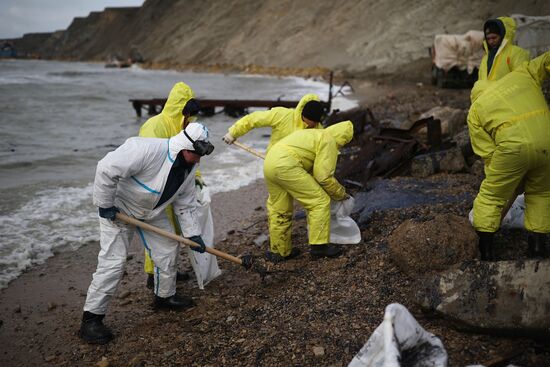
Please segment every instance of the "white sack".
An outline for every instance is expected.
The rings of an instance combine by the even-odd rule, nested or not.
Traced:
[[[421,366],[446,367],[448,362],[447,353],[440,339],[423,329],[409,312],[405,306],[394,302],[386,307],[383,321],[376,329],[366,343],[348,365],[348,367],[400,367],[402,357],[420,358],[418,360],[410,361],[409,366]],[[407,351],[411,351],[415,348],[414,356],[407,356]]]
[[[212,280],[221,274],[221,270],[219,269],[216,256],[206,253],[206,252],[202,254],[192,250],[187,245],[187,250],[190,262],[196,275],[198,286],[201,290]],[[210,206],[211,201],[209,187],[203,186],[201,190],[200,186],[196,186],[198,220],[202,230],[201,236],[207,247],[214,248],[214,236],[213,221]]]
[[[524,194],[522,194],[517,197],[501,224],[501,227],[506,228],[512,228],[519,229],[524,228],[524,219],[525,203]],[[473,208],[469,213],[469,220],[473,225]]]
[[[349,199],[342,201],[331,201],[331,219],[330,242],[336,244],[358,244],[361,240],[361,233],[359,228],[355,221],[349,216],[353,210],[354,206],[354,198],[350,197]]]

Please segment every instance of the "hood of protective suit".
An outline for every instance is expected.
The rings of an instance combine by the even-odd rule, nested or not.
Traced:
[[[335,140],[339,147],[343,146],[350,142],[353,137],[353,126],[352,122],[348,120],[348,121],[341,122],[330,126],[324,130],[329,133]]]
[[[496,19],[490,19],[485,22],[483,32],[485,30],[487,23],[491,22],[495,22],[496,20],[500,21],[504,28],[504,36],[500,48],[507,44],[512,44],[515,38],[516,30],[516,24],[514,19],[509,17],[499,17]],[[485,39],[483,43],[485,50],[488,51],[488,45]]]
[[[481,94],[487,90],[490,86],[494,82],[486,80],[478,80],[474,85],[471,91],[470,97],[471,103],[474,103]]]
[[[207,127],[200,123],[193,122],[189,124],[186,128],[176,135],[170,139],[169,143],[170,157],[174,159],[181,150],[185,150],[194,151],[193,143],[188,139],[184,132],[185,131],[194,141],[199,140],[204,141],[208,141],[209,133]]]
[[[186,84],[182,82],[177,82],[173,87],[169,94],[167,101],[161,113],[171,124],[175,124],[180,128],[183,116],[182,111],[186,104],[190,99],[195,97],[193,90]]]
[[[320,98],[315,94],[307,94],[302,97],[294,111],[294,117],[293,115],[294,122],[294,126],[296,127],[301,126],[305,126],[305,122],[303,122],[302,117],[302,112],[304,107],[306,103],[313,100],[320,101]]]

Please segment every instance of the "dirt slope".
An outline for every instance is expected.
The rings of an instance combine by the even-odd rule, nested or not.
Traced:
[[[521,13],[531,15],[550,15],[550,2],[534,0],[520,2],[512,0],[479,2],[474,0],[454,2],[432,0],[420,2],[400,0],[307,0],[303,1],[279,0],[258,1],[252,0],[197,0],[175,1],[147,0],[141,8],[108,8],[103,12],[93,12],[86,18],[76,18],[63,35],[53,34],[51,40],[36,46],[44,57],[67,58],[82,60],[103,60],[111,54],[128,55],[132,48],[137,48],[147,61],[171,66],[184,65],[255,65],[284,68],[304,68],[323,67],[354,75],[389,73],[411,74],[426,63],[429,48],[436,33],[462,33],[471,29],[479,29],[488,17]]]

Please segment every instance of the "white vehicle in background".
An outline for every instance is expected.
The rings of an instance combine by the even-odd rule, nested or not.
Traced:
[[[515,14],[511,16],[516,22],[517,29],[516,30],[516,41],[517,45],[529,51],[531,58],[537,57],[543,53],[550,50],[550,16],[528,16]]]
[[[530,52],[530,57],[533,58],[538,56],[550,50],[550,16],[528,16],[516,14],[511,16],[516,22],[517,27],[516,34],[516,39],[518,46],[522,47]],[[542,89],[548,103],[550,103],[550,80],[546,80],[542,85]]]

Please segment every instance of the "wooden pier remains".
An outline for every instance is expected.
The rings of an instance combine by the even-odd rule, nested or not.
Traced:
[[[211,116],[215,114],[217,107],[221,107],[226,114],[232,117],[238,117],[246,114],[248,108],[253,107],[273,108],[274,107],[284,107],[291,108],[296,107],[299,101],[285,100],[232,100],[210,99],[204,99],[196,98],[201,107],[200,114],[204,116]],[[152,99],[129,99],[138,117],[142,117],[142,110],[146,109],[149,116],[159,114],[168,99],[154,98]],[[320,102],[324,104],[327,111],[331,109],[329,102]]]
[[[247,114],[247,109],[251,107],[267,108],[268,109],[275,107],[283,107],[292,108],[296,107],[299,101],[287,100],[233,100],[196,98],[201,107],[200,112],[201,116],[213,116],[216,112],[216,108],[222,108],[224,113],[230,116],[236,118]],[[129,99],[138,117],[142,117],[142,111],[144,108],[149,116],[155,115],[161,112],[167,100],[166,98],[155,98],[151,99]],[[328,102],[321,101],[327,114],[330,112],[333,95],[332,96],[333,78],[333,72],[330,72],[329,85]],[[341,91],[343,85],[336,94],[337,96]],[[345,85],[351,86],[346,81]]]

